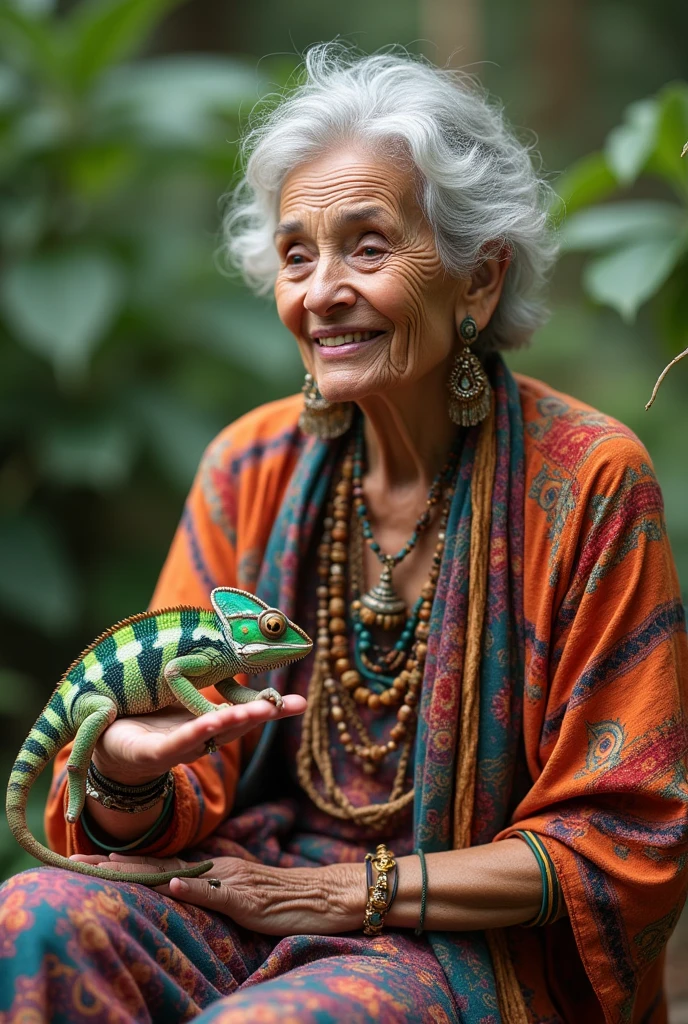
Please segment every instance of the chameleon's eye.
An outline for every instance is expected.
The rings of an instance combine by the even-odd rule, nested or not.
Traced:
[[[258,625],[260,630],[265,637],[272,639],[278,639],[285,633],[287,626],[287,621],[285,616],[279,611],[275,609],[267,609],[261,613],[258,619]]]

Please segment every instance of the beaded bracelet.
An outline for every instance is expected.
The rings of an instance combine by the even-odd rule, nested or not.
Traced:
[[[539,911],[533,919],[523,923],[523,927],[541,927],[550,923],[556,919],[560,911],[562,898],[561,891],[555,867],[546,848],[537,834],[527,830],[520,830],[510,834],[525,841],[534,854],[539,866],[542,883],[542,901]]]
[[[170,790],[166,797],[161,813],[144,835],[124,845],[116,846],[107,843],[97,838],[93,833],[89,825],[87,812],[82,813],[80,820],[81,825],[87,837],[94,845],[107,852],[123,853],[128,852],[133,852],[145,846],[150,845],[167,826],[174,798],[174,790]]]
[[[114,781],[101,774],[91,761],[87,772],[86,783],[86,794],[101,803],[103,807],[128,813],[140,813],[154,807],[161,799],[165,799],[174,787],[174,774],[169,771],[145,784],[132,786]]]
[[[375,854],[366,854],[367,900],[364,916],[363,933],[367,936],[376,936],[382,932],[385,917],[391,906],[396,894],[398,879],[398,870],[394,855],[384,844],[378,844]],[[394,871],[393,889],[389,898],[389,875],[390,871]],[[373,884],[372,871],[373,866],[378,874]]]

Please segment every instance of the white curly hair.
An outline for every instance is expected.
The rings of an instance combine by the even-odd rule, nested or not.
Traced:
[[[230,263],[259,295],[272,290],[279,264],[273,241],[283,183],[293,169],[341,143],[358,141],[393,155],[403,149],[415,170],[419,185],[419,201],[433,233],[440,258],[450,275],[470,275],[485,259],[507,249],[512,256],[499,304],[481,339],[483,348],[506,349],[522,346],[547,318],[542,292],[556,257],[557,245],[548,212],[553,190],[534,165],[532,146],[520,141],[505,121],[504,114],[466,74],[434,67],[427,61],[396,49],[366,56],[335,42],[315,45],[306,53],[302,83],[263,112],[246,131],[242,145],[245,174],[230,196],[224,223],[224,249]]]

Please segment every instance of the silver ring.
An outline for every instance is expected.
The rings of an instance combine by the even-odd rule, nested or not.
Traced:
[[[215,741],[212,737],[206,741],[204,745],[204,750],[206,754],[212,754],[217,752],[217,747]]]
[[[217,889],[221,888],[221,880],[215,877],[206,879],[206,880],[211,889]]]

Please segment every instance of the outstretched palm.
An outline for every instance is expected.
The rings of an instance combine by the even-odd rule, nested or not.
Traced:
[[[306,706],[305,700],[297,695],[287,695],[284,699],[284,707],[280,712],[268,700],[259,700],[241,705],[218,707],[218,710],[197,717],[181,706],[175,705],[147,715],[117,718],[103,734],[93,754],[94,763],[103,774],[116,781],[133,784],[141,784],[160,775],[176,764],[193,762],[204,753],[206,742],[213,739],[218,747],[235,739],[270,720],[302,714]]]

